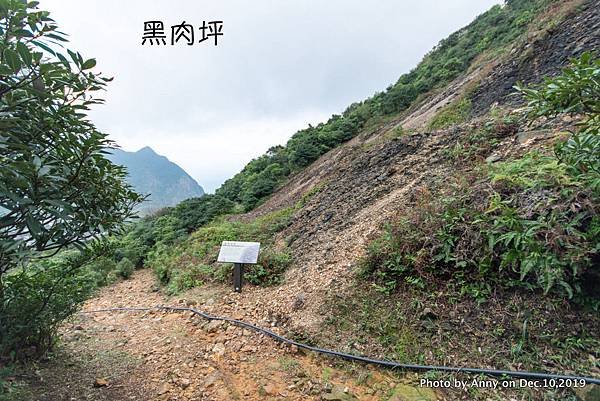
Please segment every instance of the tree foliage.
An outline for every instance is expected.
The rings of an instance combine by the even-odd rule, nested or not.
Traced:
[[[64,285],[56,285],[57,281],[64,280],[74,284],[72,269],[35,263],[35,259],[45,258],[71,246],[83,248],[90,240],[118,230],[125,220],[133,216],[133,206],[142,199],[124,182],[125,170],[105,159],[106,148],[113,145],[87,118],[86,113],[90,106],[102,102],[95,94],[104,88],[109,79],[90,71],[96,64],[95,59],[85,59],[78,53],[64,48],[66,38],[46,11],[37,10],[37,2],[26,3],[18,0],[1,0],[0,5],[0,285],[0,343],[10,342],[7,336],[35,337],[35,332],[28,336],[18,330],[49,330],[38,317],[58,306],[59,290],[68,291]],[[21,308],[21,315],[8,313],[29,301],[33,304],[42,292],[48,290],[38,308]],[[63,309],[70,312],[79,297],[65,297],[65,303],[71,298],[72,305]],[[49,312],[54,324],[65,316]],[[29,326],[30,321],[41,322],[39,326]]]
[[[80,54],[67,49],[67,56],[51,48],[51,43],[67,41],[47,12],[34,10],[35,2],[27,5],[19,1],[2,1],[0,5],[0,29],[3,36],[0,46],[0,72],[2,79],[0,83],[0,158],[2,165],[0,172],[0,206],[5,210],[0,221],[0,264],[5,268],[32,251],[57,251],[71,244],[81,245],[88,239],[117,228],[125,218],[132,217],[132,206],[141,199],[124,183],[125,169],[109,162],[104,156],[106,148],[112,145],[103,133],[98,132],[85,114],[90,105],[102,102],[92,94],[102,89],[108,80],[88,70],[96,64],[94,59],[84,60]]]
[[[190,233],[196,229],[208,223],[217,216],[231,213],[235,205],[231,200],[218,195],[212,195],[208,194],[198,198],[193,198],[182,201],[169,212],[178,222],[176,230],[185,229],[186,233]]]

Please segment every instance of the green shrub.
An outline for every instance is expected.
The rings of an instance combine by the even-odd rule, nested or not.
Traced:
[[[213,267],[206,265],[194,265],[186,268],[172,271],[170,277],[167,288],[167,293],[171,294],[175,294],[201,285],[208,280],[207,278],[213,276]]]
[[[170,260],[173,256],[174,247],[170,247],[160,243],[155,246],[149,253],[147,259],[148,265],[152,267],[157,276],[159,280],[162,284],[167,284],[170,279],[172,269],[170,265]]]
[[[529,118],[554,117],[562,113],[583,114],[579,131],[572,134],[568,140],[556,146],[554,156],[532,151],[519,158],[491,165],[485,175],[480,174],[465,181],[465,176],[453,187],[436,189],[444,196],[422,196],[420,205],[412,208],[377,241],[372,244],[361,264],[361,275],[371,278],[383,292],[396,290],[398,282],[403,281],[422,286],[427,282],[451,281],[460,285],[464,292],[483,298],[495,287],[521,286],[570,297],[582,295],[598,300],[600,279],[596,268],[600,255],[600,239],[598,206],[600,199],[600,145],[598,127],[600,119],[600,99],[597,95],[600,89],[600,62],[586,52],[560,75],[532,88],[518,88],[528,99]]]
[[[129,259],[137,269],[143,266],[144,259],[149,247],[145,244],[144,244],[142,239],[136,237],[130,233],[126,233],[128,234],[116,240],[113,256],[117,263],[123,259]]]
[[[179,222],[177,229],[184,229],[189,233],[213,220],[215,217],[226,214],[231,213],[235,205],[232,201],[221,196],[208,194],[198,198],[187,199],[181,202],[171,210],[170,215],[176,218]]]
[[[569,167],[572,174],[583,174],[588,175],[588,179],[590,179],[590,183],[598,188],[598,182],[592,180],[600,174],[599,170],[600,166],[600,134],[597,127],[595,133],[589,130],[572,135],[567,141],[557,144],[555,151],[560,161]]]
[[[44,353],[52,346],[57,328],[62,322],[76,311],[81,303],[87,299],[96,286],[96,278],[79,269],[83,260],[79,257],[68,256],[64,258],[55,258],[41,262],[23,269],[14,270],[4,278],[4,294],[0,308],[0,355],[10,355],[14,358],[36,356]]]
[[[116,262],[111,258],[104,256],[97,256],[87,263],[83,264],[81,268],[81,274],[84,275],[94,283],[94,287],[100,287],[109,284],[113,281],[109,273],[116,271]]]
[[[122,258],[116,265],[116,273],[121,277],[125,279],[129,278],[132,274],[135,269],[135,267],[132,261],[127,258]]]
[[[533,121],[541,117],[553,117],[565,113],[574,116],[582,115],[586,117],[580,123],[581,131],[585,133],[591,132],[598,133],[600,126],[600,83],[599,79],[600,73],[600,58],[590,52],[585,52],[578,58],[572,59],[570,65],[562,70],[562,74],[555,77],[546,78],[543,83],[527,87],[520,84],[514,87],[528,100],[527,109],[528,117]]]
[[[581,289],[582,283],[591,273],[600,249],[597,208],[600,192],[591,190],[580,176],[569,175],[567,167],[555,158],[534,152],[512,161],[494,164],[485,176],[478,175],[448,188],[437,188],[439,197],[423,197],[419,206],[410,209],[403,218],[389,227],[380,239],[371,244],[366,257],[361,263],[362,276],[373,278],[381,290],[387,292],[395,290],[400,280],[422,287],[428,282],[454,280],[471,293],[482,290],[481,286],[472,287],[472,283],[486,283],[502,287],[518,286],[563,294],[570,298]],[[590,199],[583,205],[579,199]]]
[[[453,146],[442,150],[443,154],[453,161],[456,165],[468,165],[485,159],[500,140],[516,133],[520,127],[518,115],[506,114],[496,109],[491,110],[492,118],[482,126],[475,129],[471,129],[459,138]]]
[[[556,156],[570,171],[574,175],[584,175],[588,184],[597,190],[600,186],[598,178],[600,173],[600,59],[590,52],[585,52],[578,58],[571,60],[571,65],[564,69],[561,75],[545,79],[544,83],[528,87],[517,85],[516,89],[523,94],[528,101],[527,112],[530,119],[534,121],[541,117],[552,118],[560,114],[568,114],[575,118],[584,117],[578,123],[579,131],[572,134],[567,141],[558,143],[555,149]]]
[[[276,252],[269,248],[267,248],[262,250],[259,257],[258,264],[249,266],[249,267],[244,276],[249,283],[257,285],[273,285],[281,283],[285,271],[290,265],[292,261],[291,256],[287,253]]]
[[[249,268],[249,281],[263,285],[275,284],[282,276],[282,272],[290,261],[284,255],[272,254],[269,250],[273,241],[273,235],[287,227],[295,208],[286,208],[262,216],[250,222],[231,221],[224,217],[217,218],[213,222],[199,228],[190,235],[175,244],[168,244],[161,242],[154,245],[147,254],[146,263],[153,268],[162,284],[167,285],[167,291],[172,294],[209,282],[225,282],[231,278],[231,265],[216,263],[219,247],[222,241],[230,240],[253,241],[261,242],[264,265],[256,268]]]
[[[429,191],[424,191],[420,194],[421,202],[418,206],[410,208],[408,212],[397,221],[388,225],[380,238],[369,245],[366,256],[359,263],[361,276],[373,280],[378,290],[385,293],[389,293],[397,289],[401,281],[419,288],[425,288],[428,284],[460,277],[469,274],[474,281],[482,277],[483,272],[479,272],[474,261],[478,256],[473,252],[482,245],[484,239],[476,237],[472,231],[477,229],[471,222],[479,211],[470,208],[472,199],[465,195],[463,185],[458,185],[443,196],[433,197]]]

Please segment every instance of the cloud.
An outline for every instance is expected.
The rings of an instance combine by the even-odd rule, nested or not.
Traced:
[[[306,126],[308,121],[321,121],[328,117],[318,112],[309,112],[283,118],[266,118],[238,121],[224,122],[220,127],[205,131],[201,129],[197,131],[177,131],[165,136],[164,131],[148,131],[145,139],[137,136],[115,135],[121,138],[120,145],[126,150],[138,150],[140,141],[155,149],[160,149],[160,153],[181,166],[187,166],[186,171],[194,177],[202,177],[200,183],[206,191],[212,192],[224,181],[242,169],[249,160],[259,156],[272,146],[285,143],[289,137],[290,132],[294,132]]]
[[[92,111],[91,117],[98,127],[127,149],[134,150],[147,145],[179,164],[210,191],[272,145],[285,142],[296,130],[326,119],[332,114],[341,112],[348,105],[383,90],[403,73],[408,71],[441,39],[466,24],[498,1],[486,0],[423,0],[418,2],[393,0],[359,1],[274,0],[201,2],[193,1],[150,2],[138,0],[119,1],[113,0],[45,0],[40,6],[49,10],[60,26],[71,38],[70,47],[98,60],[98,70],[115,77],[104,97],[108,103]],[[198,27],[203,21],[224,20],[223,35],[217,47],[205,43],[192,46],[141,46],[143,22],[162,19],[167,27],[184,21]]]

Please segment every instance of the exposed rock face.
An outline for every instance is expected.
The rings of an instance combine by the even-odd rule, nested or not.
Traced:
[[[368,235],[379,228],[380,218],[392,213],[406,203],[405,195],[417,185],[446,172],[441,159],[441,150],[461,132],[457,130],[446,135],[416,134],[365,149],[361,145],[347,151],[336,160],[337,167],[332,173],[331,179],[296,215],[292,224],[287,231],[292,236],[291,245],[298,255],[313,255],[317,252],[322,252],[316,259],[333,262],[350,261],[355,259],[352,254],[339,254],[341,248],[361,247],[367,239]],[[355,224],[361,225],[360,230],[364,235],[351,235],[356,239],[343,240],[346,236],[356,229]],[[322,249],[319,244],[336,244],[335,249]],[[347,241],[355,243],[341,243]]]
[[[128,182],[139,192],[149,196],[148,200],[138,208],[143,213],[147,213],[169,206],[173,206],[183,200],[204,195],[202,187],[180,167],[163,156],[157,154],[149,147],[145,147],[135,152],[128,152],[118,149],[112,150],[108,158],[116,164],[125,166],[128,171]]]
[[[502,63],[491,70],[491,73],[481,80],[477,88],[471,96],[473,110],[476,115],[481,115],[494,103],[516,103],[519,99],[511,96],[514,91],[513,87],[519,82],[528,83],[536,83],[542,81],[543,77],[557,75],[570,59],[580,55],[586,51],[600,50],[600,3],[596,0],[583,1],[581,6],[583,10],[569,16],[558,25],[542,32],[535,33],[533,38],[520,46],[512,49],[507,61]]]

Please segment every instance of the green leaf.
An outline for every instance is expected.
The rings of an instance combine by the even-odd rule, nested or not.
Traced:
[[[17,52],[18,52],[21,59],[27,66],[31,65],[32,61],[32,55],[29,49],[24,43],[20,42],[18,42],[16,48],[17,46]]]
[[[31,43],[49,53],[54,56],[58,55],[57,54],[54,50],[44,43],[40,41],[32,41]]]
[[[42,233],[43,228],[39,221],[38,221],[30,215],[27,215],[26,219],[28,228],[32,236],[36,238]]]
[[[15,34],[19,37],[32,37],[34,36],[32,32],[28,30],[24,29],[20,29],[15,32]]]
[[[80,58],[79,56],[78,58],[78,54],[68,49],[67,50],[67,51],[69,55],[75,64],[75,65],[79,66],[81,65]]]
[[[56,55],[60,60],[65,67],[69,68],[70,63],[69,62],[66,58],[65,56],[60,53],[56,53]]]
[[[38,172],[38,176],[41,177],[47,175],[50,171],[51,170],[50,166],[46,166],[48,165],[41,167]]]
[[[13,71],[12,70],[9,66],[4,64],[0,64],[0,74],[3,75],[8,75],[12,74]]]
[[[68,42],[68,40],[62,35],[51,33],[53,34],[47,34],[46,37],[51,38],[57,40],[61,42]]]
[[[33,164],[38,170],[41,166],[41,160],[36,154],[33,158]]]
[[[4,54],[4,59],[9,67],[11,68],[14,73],[15,71],[15,73],[19,71],[21,67],[21,61],[17,53],[13,50],[7,47],[4,51],[3,56]]]
[[[82,70],[85,70],[93,68],[96,64],[96,60],[92,58],[93,59],[89,59],[84,62],[81,67]]]

